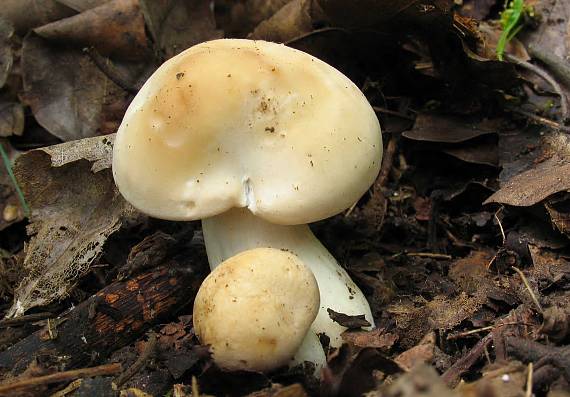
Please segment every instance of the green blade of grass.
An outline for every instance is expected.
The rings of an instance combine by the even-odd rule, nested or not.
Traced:
[[[28,206],[23,193],[21,189],[13,172],[11,163],[5,150],[2,144],[0,142],[0,154],[2,158],[4,165],[13,184],[18,197],[22,207],[24,211],[25,216],[29,218],[30,214],[30,210]]]
[[[503,29],[496,48],[497,58],[501,61],[503,61],[503,56],[506,45],[516,34],[520,28],[516,29],[522,15],[524,7],[524,0],[513,0],[510,4],[510,6],[506,8],[501,17]]]

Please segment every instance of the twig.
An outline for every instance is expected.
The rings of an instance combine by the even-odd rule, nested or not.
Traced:
[[[83,48],[83,52],[88,55],[91,60],[102,73],[114,83],[121,88],[131,94],[135,94],[139,91],[139,87],[134,87],[132,83],[114,66],[110,60],[102,56],[92,47]]]
[[[509,54],[505,54],[505,58],[509,61],[513,63],[534,73],[550,84],[553,89],[560,98],[560,102],[562,117],[565,121],[568,117],[568,106],[567,99],[561,87],[556,80],[549,75],[546,71],[539,67]]]
[[[512,268],[518,273],[522,280],[530,295],[532,300],[539,310],[540,313],[544,315],[543,309],[536,296],[523,272],[519,269],[517,267],[513,266]]]
[[[462,337],[481,332],[495,329],[503,326],[512,325],[530,325],[532,324],[527,324],[516,322],[514,323],[502,323],[495,325],[488,326],[475,329],[447,336],[446,340],[451,340],[458,339]]]
[[[496,220],[500,229],[500,230],[502,237],[502,244],[504,247],[506,240],[506,236],[504,230],[504,229],[500,220],[498,217],[498,214],[503,211],[503,207],[501,207],[495,212],[494,217]]]
[[[446,371],[442,374],[441,378],[446,384],[451,385],[456,383],[459,379],[462,373],[468,370],[479,358],[484,351],[487,345],[491,342],[492,338],[492,334],[490,333],[480,340],[467,354],[457,361]]]
[[[490,260],[487,264],[486,267],[487,271],[488,270],[492,267],[491,266],[495,261],[497,257],[497,252]]]
[[[0,385],[0,395],[9,395],[15,392],[32,387],[42,385],[73,380],[80,378],[87,378],[91,377],[116,374],[121,371],[121,363],[114,363],[112,364],[107,364],[95,367],[72,370],[56,373],[49,375],[25,379],[6,384]]]
[[[387,145],[386,149],[384,153],[380,172],[378,177],[374,185],[373,189],[381,188],[386,186],[389,175],[393,164],[398,141],[396,136],[393,135],[390,139]]]
[[[55,315],[49,312],[42,312],[38,313],[21,316],[22,317],[4,319],[0,321],[0,328],[12,327],[28,323],[47,319]]]
[[[550,52],[544,51],[542,48],[531,45],[528,47],[529,53],[532,57],[536,58],[546,65],[552,70],[553,74],[557,76],[564,84],[570,88],[570,66],[561,58]]]
[[[533,381],[533,363],[529,361],[528,367],[528,371],[526,387],[525,397],[532,397]]]
[[[144,367],[149,359],[155,352],[157,344],[157,337],[155,333],[151,333],[151,334],[145,346],[144,350],[137,360],[124,372],[113,382],[115,388],[119,388]]]
[[[570,127],[565,126],[552,120],[543,117],[523,110],[511,107],[507,107],[506,110],[522,115],[537,122],[553,129],[566,132],[570,132]]]
[[[446,339],[448,340],[452,340],[461,338],[467,336],[477,333],[485,331],[491,330],[495,327],[493,326],[485,326],[487,327],[482,327],[480,328],[462,332],[457,334],[452,335],[448,335]]]
[[[435,253],[427,253],[417,252],[415,253],[406,253],[407,256],[416,257],[421,257],[437,259],[451,260],[452,256],[451,255]]]

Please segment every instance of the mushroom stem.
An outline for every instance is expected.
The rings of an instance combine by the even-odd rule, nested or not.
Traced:
[[[310,329],[317,335],[323,333],[329,336],[331,347],[339,347],[342,343],[341,333],[346,329],[332,321],[327,311],[328,308],[349,315],[359,315],[364,314],[367,321],[374,325],[369,305],[363,294],[347,273],[314,235],[306,224],[298,225],[279,225],[270,223],[254,215],[247,209],[233,209],[222,214],[202,220],[204,238],[210,265],[212,269],[228,258],[248,249],[263,247],[277,248],[290,251],[297,255],[311,270],[316,278],[320,293],[320,306],[318,314]],[[311,344],[307,342],[304,346]]]

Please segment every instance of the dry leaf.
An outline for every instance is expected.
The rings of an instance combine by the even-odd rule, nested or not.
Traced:
[[[57,0],[2,0],[2,17],[11,23],[19,34],[25,34],[29,29],[63,18],[76,14],[74,10],[66,6]]]
[[[312,18],[310,14],[311,0],[293,0],[286,4],[268,19],[260,23],[248,37],[252,39],[258,39],[277,42],[285,42],[309,32],[313,29],[313,25]]]
[[[79,47],[93,47],[102,54],[108,57],[131,60],[143,60],[150,57],[146,37],[144,20],[137,0],[113,0],[102,5],[73,16],[50,23],[34,30],[40,36],[51,41],[66,45],[73,45]]]
[[[398,339],[398,335],[385,332],[384,328],[378,328],[371,331],[347,331],[343,332],[342,337],[345,342],[353,344],[355,346],[363,348],[367,347],[388,350],[391,348]]]
[[[570,190],[570,163],[555,155],[529,170],[515,176],[509,180],[496,192],[487,199],[483,204],[495,203],[526,207],[531,206],[558,192]]]
[[[413,347],[398,355],[394,360],[397,363],[405,370],[409,371],[421,363],[430,363],[434,356],[435,340],[435,332],[431,332],[421,340],[418,345]]]
[[[570,211],[568,207],[569,199],[568,193],[562,196],[564,197],[549,200],[545,203],[545,207],[548,212],[552,222],[557,229],[562,233],[570,237]]]
[[[213,12],[213,0],[197,0],[193,1],[177,0],[140,0],[140,5],[149,30],[159,51],[163,53],[167,59],[196,44],[206,41],[223,37],[223,32],[217,30]]]
[[[23,42],[22,61],[24,92],[23,96],[25,103],[29,105],[38,123],[52,134],[65,141],[105,134],[116,130],[126,108],[128,99],[127,93],[106,77],[86,55],[77,50],[52,46],[43,38],[30,33]]]
[[[478,122],[469,122],[457,117],[421,113],[417,117],[412,130],[403,132],[402,135],[409,139],[420,141],[424,141],[446,143],[455,143],[464,142],[483,135],[492,134],[498,134],[499,120],[485,120]]]
[[[291,0],[247,0],[245,5],[245,9],[247,16],[248,22],[255,26],[274,15],[278,11],[287,4],[291,2]]]
[[[28,309],[45,304],[64,297],[81,276],[85,274],[100,254],[108,236],[119,229],[125,216],[132,213],[132,207],[121,197],[114,184],[110,170],[106,169],[96,173],[92,172],[92,164],[86,160],[74,161],[78,156],[78,143],[68,143],[29,152],[19,157],[15,169],[20,183],[32,211],[28,233],[33,236],[26,248],[24,267],[28,273],[15,292],[13,305],[8,312],[9,317],[22,315]],[[109,163],[110,151],[108,138],[96,138],[83,145],[84,157],[93,161],[98,152],[104,155],[94,163]],[[75,153],[67,157],[63,155],[69,148]],[[74,160],[66,162],[70,157]]]
[[[336,312],[328,307],[327,312],[330,318],[335,322],[346,328],[352,329],[356,328],[367,327],[371,325],[365,318],[365,314],[357,315],[349,315],[342,313]]]

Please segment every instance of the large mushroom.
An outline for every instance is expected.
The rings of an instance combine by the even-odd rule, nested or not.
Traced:
[[[153,74],[133,100],[118,131],[114,146],[113,172],[116,183],[124,197],[140,210],[154,217],[173,220],[202,220],[206,247],[211,268],[240,252],[257,247],[270,247],[288,250],[296,254],[314,273],[320,290],[320,310],[299,356],[321,365],[324,357],[315,334],[326,333],[332,346],[340,346],[343,328],[328,317],[327,308],[350,315],[362,314],[373,325],[371,312],[365,297],[346,272],[312,233],[307,224],[332,216],[351,206],[366,192],[378,174],[382,153],[380,126],[373,110],[360,90],[345,76],[333,67],[306,53],[275,43],[237,39],[226,39],[202,43],[187,50],[166,62]]]

